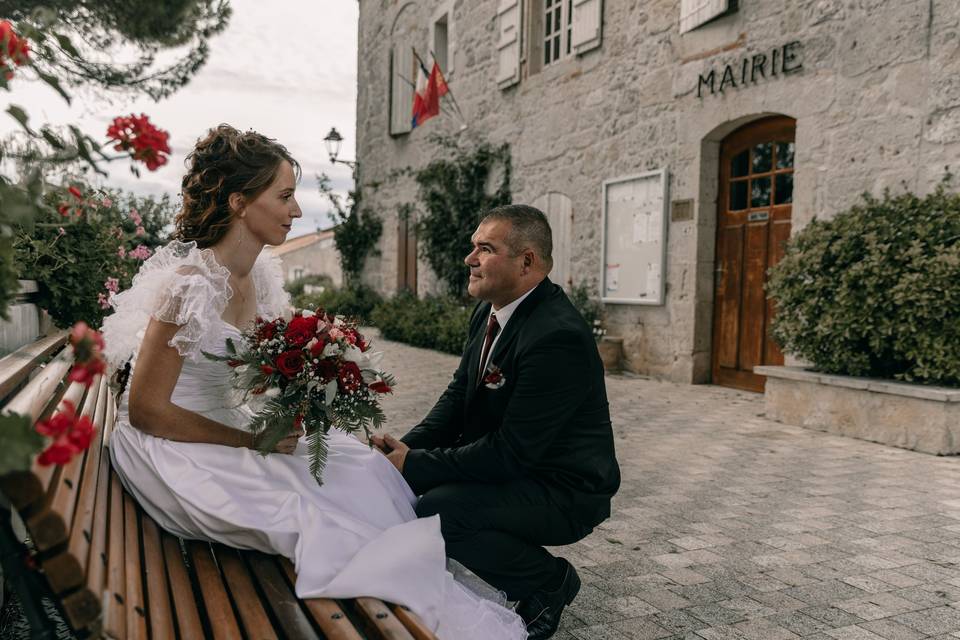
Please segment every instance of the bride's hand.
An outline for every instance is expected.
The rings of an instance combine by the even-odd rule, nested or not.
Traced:
[[[297,446],[299,438],[303,435],[302,431],[299,429],[295,429],[277,443],[272,451],[275,453],[288,454],[293,454]]]

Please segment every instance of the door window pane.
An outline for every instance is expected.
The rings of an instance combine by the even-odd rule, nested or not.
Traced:
[[[754,178],[751,182],[751,207],[762,207],[770,205],[770,201],[771,181],[770,177],[763,177],[761,178]]]
[[[793,173],[784,173],[775,175],[775,204],[779,205],[792,203],[793,181]]]
[[[748,175],[749,169],[749,150],[745,150],[734,157],[731,162],[731,177],[742,177]]]
[[[753,148],[752,167],[753,173],[762,173],[770,171],[772,167],[772,155],[773,151],[771,142],[757,145]]]
[[[782,169],[793,168],[794,164],[794,156],[795,144],[792,142],[787,143],[783,142],[778,142],[776,145],[777,169]]]
[[[741,181],[735,181],[730,183],[730,200],[729,209],[732,211],[742,210],[747,208],[747,194],[748,182],[745,180]]]

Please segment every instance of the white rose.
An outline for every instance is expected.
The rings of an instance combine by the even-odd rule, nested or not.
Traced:
[[[325,346],[322,352],[322,357],[331,357],[336,356],[340,354],[340,346],[336,343],[330,343]]]

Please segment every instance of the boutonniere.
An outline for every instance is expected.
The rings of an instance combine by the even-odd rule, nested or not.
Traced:
[[[486,388],[494,390],[501,388],[505,384],[506,379],[499,367],[494,364],[489,364],[482,380],[483,383]]]

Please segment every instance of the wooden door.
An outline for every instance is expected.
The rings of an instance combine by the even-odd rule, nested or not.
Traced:
[[[398,292],[405,289],[417,293],[417,245],[416,230],[414,222],[401,215],[398,221],[398,255],[397,284]]]
[[[769,335],[769,326],[775,309],[765,293],[767,270],[782,258],[785,244],[790,235],[793,189],[795,120],[777,116],[751,123],[728,136],[721,145],[716,257],[712,371],[714,384],[761,392],[764,388],[765,377],[753,373],[753,366],[783,364],[783,355]]]

